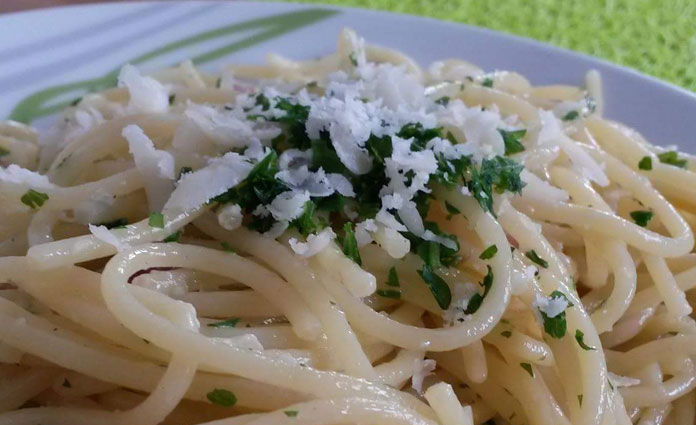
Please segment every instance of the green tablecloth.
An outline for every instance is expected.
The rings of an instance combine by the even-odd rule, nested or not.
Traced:
[[[696,91],[696,0],[317,0],[300,0],[307,3],[323,3],[386,10],[461,22],[533,38],[567,48],[583,52],[634,68],[646,73]]]

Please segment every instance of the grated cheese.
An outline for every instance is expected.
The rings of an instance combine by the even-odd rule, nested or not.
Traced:
[[[241,207],[236,204],[230,204],[226,205],[220,209],[217,216],[219,225],[227,230],[233,230],[241,226],[243,218],[242,211]]]
[[[412,367],[412,388],[418,392],[419,394],[422,393],[422,388],[425,377],[431,374],[436,368],[436,361],[431,359],[414,359]]]
[[[329,226],[317,234],[311,234],[307,237],[306,242],[301,242],[294,238],[289,239],[289,244],[293,251],[299,255],[306,258],[311,257],[315,255],[327,247],[337,236]]]
[[[537,293],[533,304],[533,308],[534,307],[548,316],[546,317],[553,318],[557,316],[567,309],[569,305],[567,300],[562,297],[557,297],[553,298],[549,297],[545,297]]]
[[[119,253],[131,247],[128,244],[122,241],[108,229],[104,226],[97,226],[90,224],[89,227],[90,232],[98,239],[102,241],[115,247]]]
[[[21,167],[15,164],[11,164],[6,167],[0,167],[0,182],[5,183],[30,187],[36,189],[51,189],[57,187],[52,183],[51,183],[47,176],[38,173]]]
[[[133,113],[163,113],[168,111],[169,105],[169,90],[158,81],[153,78],[141,75],[137,68],[127,63],[121,70],[118,77],[119,86],[124,86],[128,89],[130,97],[126,112]]]
[[[160,211],[166,202],[173,190],[174,171],[175,161],[171,153],[163,150],[159,150],[155,148],[153,143],[150,139],[139,126],[131,124],[125,127],[122,132],[122,136],[128,141],[130,152],[133,156],[135,164],[143,179],[151,211]]]
[[[180,211],[189,211],[200,206],[238,184],[245,179],[254,166],[242,156],[234,152],[230,152],[221,157],[211,159],[207,166],[191,173],[184,174],[179,180],[176,188],[167,202],[164,208]]]

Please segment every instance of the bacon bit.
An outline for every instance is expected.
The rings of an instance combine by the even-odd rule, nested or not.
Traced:
[[[152,268],[142,269],[136,272],[129,277],[128,282],[130,284],[132,283],[134,279],[141,275],[148,274],[154,271],[170,271],[179,269],[179,267],[150,267]]]

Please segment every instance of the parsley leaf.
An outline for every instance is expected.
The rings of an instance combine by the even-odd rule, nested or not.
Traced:
[[[315,233],[323,227],[322,225],[315,220],[314,213],[316,208],[316,204],[310,200],[304,204],[303,208],[303,212],[301,215],[291,222],[291,225],[297,228],[302,235],[306,237],[310,234]]]
[[[382,297],[394,299],[400,299],[401,297],[401,292],[400,290],[390,289],[376,289],[376,294]]]
[[[163,242],[167,243],[172,242],[179,242],[180,236],[181,236],[183,232],[180,230],[168,236],[164,239],[163,238]]]
[[[583,399],[583,394],[579,394],[578,396],[577,394],[578,403],[579,401],[579,406],[582,407]]]
[[[312,169],[316,169],[323,168],[326,173],[344,173],[345,167],[332,147],[331,142],[325,138],[311,141],[312,157]],[[370,142],[368,139],[367,146],[370,147]],[[391,150],[388,156],[391,155]]]
[[[562,120],[566,121],[570,121],[575,119],[579,117],[579,112],[576,110],[572,110],[565,114],[562,118]]]
[[[352,52],[349,56],[350,63],[354,66],[357,67],[358,65],[357,57],[355,53],[356,52]]]
[[[638,210],[630,212],[630,215],[633,220],[638,226],[642,227],[646,227],[648,223],[653,217],[653,212],[645,210]]]
[[[447,106],[450,101],[450,97],[448,96],[445,96],[441,97],[436,100],[435,99],[435,103],[443,106]]]
[[[493,258],[497,253],[498,250],[496,245],[494,244],[486,248],[479,256],[480,259],[485,260]]]
[[[639,170],[652,170],[652,158],[649,156],[645,156],[639,161],[638,166]]]
[[[594,347],[588,346],[584,341],[584,333],[578,329],[577,329],[575,334],[575,338],[577,342],[583,350],[589,351],[591,350],[593,351],[597,349]]]
[[[342,246],[343,251],[345,255],[359,265],[363,265],[361,259],[356,238],[353,230],[352,223],[349,222],[344,225],[344,229],[345,235],[343,239]]]
[[[534,372],[530,363],[526,363],[522,362],[524,363],[520,363],[520,365],[533,379],[534,377]]]
[[[486,77],[482,82],[481,84],[482,86],[492,88],[493,86],[493,79],[489,77]]]
[[[417,252],[426,265],[432,269],[436,269],[442,266],[440,259],[440,245],[438,242],[430,241],[423,241],[418,245]]]
[[[0,157],[2,157],[10,154],[11,153],[10,150],[6,149],[2,147],[0,147]]]
[[[687,159],[679,158],[678,152],[674,151],[667,151],[669,152],[664,152],[657,155],[658,159],[663,163],[675,166],[681,168],[687,168],[688,163]]]
[[[476,312],[479,308],[490,289],[492,285],[494,279],[494,275],[491,267],[487,264],[487,273],[484,278],[480,285],[484,287],[484,291],[483,294],[474,294],[470,299],[464,314],[472,314]]]
[[[512,334],[512,332],[508,330],[501,332],[501,336],[502,336],[506,338],[510,338]]]
[[[507,131],[502,129],[497,129],[503,138],[504,143],[505,147],[505,154],[506,156],[521,152],[525,150],[524,146],[520,140],[524,137],[526,133],[526,129],[515,130],[511,131]]]
[[[223,250],[227,252],[233,253],[237,253],[235,251],[229,243],[225,241],[222,241],[221,244]]]
[[[555,339],[560,339],[564,337],[567,330],[566,313],[564,311],[553,317],[549,317],[544,311],[540,311],[544,324],[545,332]],[[568,303],[568,307],[572,307],[573,305],[561,291],[553,291],[550,296],[551,299],[558,298],[563,298]]]
[[[128,219],[126,218],[119,218],[109,222],[104,222],[96,224],[96,226],[103,226],[107,228],[107,229],[122,228],[129,224]]]
[[[226,320],[212,323],[210,323],[206,326],[215,328],[224,327],[230,327],[234,328],[240,320],[240,318],[231,318]]]
[[[22,195],[20,199],[22,203],[28,206],[33,209],[37,209],[41,207],[49,198],[47,194],[37,191],[33,189],[30,189]]]
[[[154,212],[149,215],[148,223],[150,227],[160,228],[164,228],[164,218],[163,214]]]
[[[295,417],[297,416],[299,412],[296,410],[287,410],[283,413],[288,417]]]
[[[427,264],[424,264],[422,269],[417,271],[430,290],[439,306],[443,310],[447,310],[451,302],[451,297],[452,297],[450,289],[446,282],[434,272],[431,269]]]
[[[539,256],[535,251],[536,250],[532,250],[527,252],[526,251],[525,255],[528,259],[535,263],[544,268],[548,268],[548,262]]]
[[[445,207],[448,213],[447,219],[449,220],[453,215],[461,214],[461,211],[453,205],[451,204],[447,201],[445,201]]]
[[[237,401],[236,396],[231,391],[223,389],[214,389],[214,390],[206,394],[207,399],[214,404],[219,405],[225,407],[231,407],[235,405]]]
[[[493,213],[493,191],[500,193],[507,191],[520,193],[525,184],[519,176],[524,166],[511,159],[501,156],[497,156],[491,159],[483,159],[479,170],[469,166],[470,179],[467,183],[468,190],[477,201],[484,211]]]
[[[400,285],[398,275],[396,270],[395,267],[391,267],[388,273],[388,277],[386,283],[387,286],[394,287],[400,287]]]

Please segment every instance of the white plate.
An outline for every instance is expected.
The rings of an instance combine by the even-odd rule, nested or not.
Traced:
[[[597,68],[604,77],[607,110],[605,115],[634,127],[656,144],[678,144],[684,150],[696,153],[696,95],[667,83],[597,59],[521,38],[473,27],[411,16],[346,8],[270,3],[228,2],[139,2],[135,3],[100,4],[49,9],[0,16],[0,117],[24,118],[42,126],[48,121],[45,114],[74,100],[90,89],[97,89],[111,83],[115,71],[126,62],[138,62],[145,70],[170,65],[187,58],[195,58],[204,69],[216,70],[225,62],[262,62],[266,52],[275,51],[292,58],[309,58],[332,52],[340,29],[346,25],[354,28],[371,42],[401,49],[423,64],[449,57],[464,58],[489,70],[506,69],[522,73],[536,84],[563,83],[581,85],[586,70]]]

